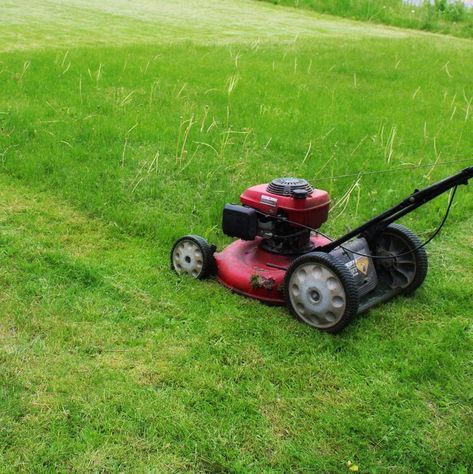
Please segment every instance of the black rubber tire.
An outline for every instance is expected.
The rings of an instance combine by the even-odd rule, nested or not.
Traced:
[[[295,259],[289,267],[285,275],[284,288],[284,294],[286,305],[293,316],[300,321],[310,325],[317,329],[334,334],[339,332],[349,324],[357,314],[359,305],[359,294],[354,279],[352,275],[345,265],[340,262],[333,256],[329,254],[321,252],[311,252]],[[343,287],[345,299],[345,308],[341,317],[331,326],[320,327],[305,320],[300,316],[291,298],[289,287],[292,275],[303,265],[308,263],[314,263],[326,268],[335,274]]]
[[[401,294],[405,295],[409,295],[415,292],[422,284],[427,276],[428,268],[428,257],[424,247],[420,247],[422,243],[418,236],[412,231],[403,225],[392,223],[380,234],[379,239],[387,234],[397,239],[405,249],[402,253],[414,250],[412,253],[412,258],[415,265],[414,276],[411,282],[403,289]],[[382,262],[381,260],[374,259],[376,265],[379,269]],[[376,256],[376,241],[373,248]],[[377,270],[380,275],[382,271]]]
[[[210,245],[206,239],[197,235],[186,235],[175,241],[170,254],[171,268],[173,270],[178,274],[188,274],[192,277],[201,280],[207,278],[215,273],[216,266],[214,257],[215,247]],[[202,256],[202,264],[197,274],[193,274],[180,270],[176,266],[174,255],[176,248],[185,241],[192,243],[200,249]]]

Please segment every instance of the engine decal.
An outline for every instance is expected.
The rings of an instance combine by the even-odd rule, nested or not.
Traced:
[[[348,261],[345,265],[355,278],[359,273],[360,273],[364,275],[368,275],[369,263],[369,258],[365,256],[361,256],[353,260]]]
[[[274,207],[278,206],[277,205],[278,199],[270,196],[265,195],[261,195],[260,200],[261,203]]]
[[[369,274],[368,273],[369,261],[368,257],[364,256],[361,256],[356,259],[355,260],[358,271],[365,275]]]
[[[355,277],[358,275],[358,271],[357,267],[356,262],[355,260],[351,260],[347,262],[346,261],[345,265],[349,271],[350,271],[353,277]]]

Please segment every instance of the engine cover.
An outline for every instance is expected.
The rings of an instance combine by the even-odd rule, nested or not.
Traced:
[[[322,190],[312,188],[305,180],[294,178],[278,178],[267,184],[261,184],[253,186],[247,189],[241,194],[240,199],[242,204],[257,210],[269,216],[284,216],[290,221],[315,229],[319,228],[327,219],[330,203],[330,198],[327,192]]]

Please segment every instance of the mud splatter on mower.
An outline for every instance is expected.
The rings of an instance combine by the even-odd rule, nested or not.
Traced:
[[[223,211],[223,231],[226,235],[239,238],[219,253],[201,236],[187,235],[175,241],[171,254],[171,266],[179,274],[187,274],[200,280],[215,274],[218,281],[237,293],[272,304],[285,304],[296,318],[318,329],[334,333],[339,332],[357,315],[398,295],[412,293],[422,284],[427,274],[428,262],[424,247],[438,232],[444,224],[457,187],[473,177],[473,166],[421,190],[417,190],[398,204],[337,239],[332,239],[317,231],[328,218],[330,198],[326,191],[315,189],[304,179],[282,178],[248,188],[240,196],[241,205],[226,204]],[[454,189],[444,220],[432,237],[424,243],[410,230],[395,221],[452,188]]]

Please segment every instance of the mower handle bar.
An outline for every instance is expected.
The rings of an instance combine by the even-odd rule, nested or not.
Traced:
[[[439,181],[421,190],[416,189],[410,196],[403,200],[398,204],[366,222],[360,226],[337,239],[325,245],[316,248],[315,250],[325,252],[329,252],[353,238],[358,236],[362,236],[370,240],[384,230],[388,225],[449,190],[459,185],[467,185],[469,179],[473,178],[473,166],[470,166],[455,174],[449,177]]]

